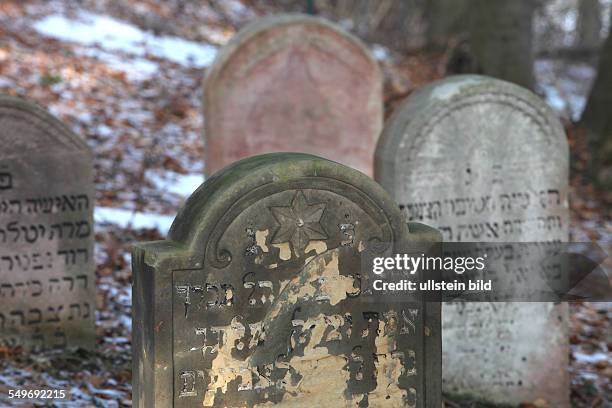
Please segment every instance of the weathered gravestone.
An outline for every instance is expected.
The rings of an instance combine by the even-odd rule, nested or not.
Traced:
[[[409,220],[422,221],[439,229],[445,242],[501,242],[568,241],[568,148],[562,125],[545,103],[528,91],[509,83],[481,76],[457,76],[431,84],[409,98],[386,126],[376,150],[375,177],[394,197]],[[555,406],[569,406],[567,306],[548,303],[469,303],[460,305],[443,305],[443,386],[446,391],[472,393],[496,402],[515,403],[543,398]]]
[[[425,232],[409,232],[396,206],[379,185],[357,171],[315,156],[291,153],[261,155],[235,163],[206,181],[189,199],[173,223],[168,240],[137,245],[133,253],[134,293],[133,326],[134,380],[134,405],[140,407],[255,407],[275,405],[282,407],[439,407],[441,379],[439,303],[363,302],[360,268],[362,250],[388,255],[409,241],[425,239]]]
[[[243,29],[222,48],[212,67],[208,71],[204,86],[205,160],[206,172],[210,175],[234,161],[256,154],[275,152],[297,151],[316,154],[350,166],[371,176],[373,167],[372,154],[382,127],[383,110],[382,101],[382,79],[377,64],[360,41],[337,26],[319,18],[301,15],[284,15],[265,18]]]
[[[86,144],[66,127],[39,107],[17,98],[0,95],[0,141],[2,145],[0,156],[0,303],[0,344],[9,347],[20,347],[33,350],[79,346],[88,348],[93,347],[95,307],[92,210],[94,202],[91,154]]]

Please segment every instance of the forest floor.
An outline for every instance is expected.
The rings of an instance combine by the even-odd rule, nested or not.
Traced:
[[[224,2],[183,2],[185,9],[180,10],[177,1],[143,0],[26,1],[3,0],[0,4],[0,93],[22,96],[41,104],[85,138],[95,155],[97,304],[96,321],[97,345],[95,352],[75,351],[68,355],[55,352],[32,355],[13,350],[0,350],[0,405],[10,405],[7,389],[68,389],[74,402],[63,406],[90,406],[111,407],[131,405],[131,297],[130,247],[134,242],[163,239],[179,207],[203,180],[202,108],[202,80],[218,49],[241,27],[258,16],[273,12],[235,0]],[[564,115],[572,150],[571,231],[575,241],[593,240],[612,254],[612,223],[609,212],[611,197],[595,190],[580,177],[588,156],[571,123],[583,103],[595,70],[587,64],[560,67],[555,61],[539,61],[536,67],[541,91],[552,106]],[[612,402],[612,305],[581,303],[571,305],[571,394],[576,407],[609,407]],[[385,101],[388,115],[402,98],[423,84],[445,76],[445,54],[400,56],[375,44],[370,45],[385,74]],[[485,406],[476,401],[447,401],[447,407]],[[542,401],[526,401],[525,407],[547,405]],[[22,401],[23,406],[37,406],[34,401]]]

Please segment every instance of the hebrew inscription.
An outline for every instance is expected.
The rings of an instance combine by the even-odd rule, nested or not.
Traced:
[[[4,150],[0,157],[0,301],[3,307],[0,313],[0,344],[5,347],[20,347],[33,350],[76,346],[93,347],[93,325],[95,317],[93,267],[93,193],[91,157],[84,143],[41,109],[14,98],[0,97],[0,139],[4,144],[17,147]]]
[[[544,102],[525,90],[505,82],[478,76],[459,76],[434,83],[408,99],[388,124],[378,144],[376,155],[376,179],[394,196],[407,219],[426,223],[439,229],[445,242],[565,242],[568,238],[568,148],[561,124]],[[569,405],[567,366],[567,307],[543,303],[525,304],[500,304],[467,303],[459,306],[444,304],[443,309],[443,367],[444,385],[446,392],[468,392],[496,402],[514,404],[544,398],[556,407]],[[520,279],[520,273],[527,273],[535,266],[525,262],[525,269],[501,271],[511,279]],[[521,264],[509,254],[508,263]]]
[[[244,179],[251,186],[232,197],[219,194],[212,196],[205,189],[193,195],[179,215],[170,238],[181,240],[185,233],[198,243],[193,254],[172,251],[172,241],[144,244],[134,253],[135,291],[135,325],[138,379],[135,389],[136,406],[213,407],[261,407],[265,406],[306,407],[431,407],[440,405],[435,386],[439,384],[439,324],[435,313],[416,298],[394,302],[362,300],[361,256],[364,250],[389,255],[409,239],[406,225],[401,220],[399,211],[372,180],[338,164],[307,155],[287,154],[271,156],[269,165],[260,156],[240,163],[226,171],[245,172]],[[214,208],[215,200],[233,202],[231,208],[223,204],[215,219],[208,218],[200,233],[186,232],[199,222],[184,217],[204,196]],[[167,374],[151,367],[145,352],[151,346],[165,351],[163,356],[156,355],[155,367],[168,366]],[[148,292],[146,276],[153,277],[166,295],[160,298]],[[166,260],[163,247],[170,248],[168,263],[158,263],[154,272],[146,262],[150,256]],[[159,312],[155,321],[147,321],[148,307]],[[150,375],[163,376],[162,384],[146,380]],[[228,183],[226,195],[235,187]],[[190,268],[179,259],[189,259]]]

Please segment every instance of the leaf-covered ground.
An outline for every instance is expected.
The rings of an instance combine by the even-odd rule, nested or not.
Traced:
[[[132,242],[162,239],[185,198],[203,181],[201,81],[216,52],[240,27],[258,16],[276,11],[271,7],[255,6],[247,1],[202,2],[149,0],[17,1],[0,1],[0,92],[32,99],[51,111],[86,139],[95,155],[97,296],[96,329],[98,345],[93,353],[76,350],[68,355],[52,352],[34,356],[15,350],[0,350],[0,405],[18,405],[7,398],[8,389],[68,389],[72,402],[60,406],[90,406],[111,407],[131,405],[131,277],[128,253]],[[572,401],[579,407],[603,407],[612,405],[612,308],[608,305],[576,304],[572,307]],[[596,240],[610,252],[612,229],[609,211],[610,198],[584,183],[580,173],[588,159],[584,144],[567,121],[573,160],[572,195],[572,233],[575,240]],[[416,87],[444,76],[446,54],[400,56],[371,43],[385,75],[385,105],[388,113]],[[571,119],[583,101],[594,72],[588,65],[571,68],[540,60],[537,70],[541,88],[550,104]],[[445,401],[448,407],[485,405],[468,399]],[[546,406],[546,401],[534,401],[524,406]],[[37,406],[36,401],[21,401],[22,406]]]

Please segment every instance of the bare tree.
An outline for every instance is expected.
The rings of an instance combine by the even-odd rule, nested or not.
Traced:
[[[601,12],[601,6],[599,0],[580,0],[578,3],[578,14],[575,45],[578,48],[588,51],[595,51],[600,44],[602,27]]]
[[[325,17],[339,22],[361,38],[369,42],[374,42],[402,52],[418,50],[425,44],[425,27],[423,16],[426,0],[305,0],[253,0],[260,8],[272,6],[275,11],[296,12],[307,12]]]
[[[462,38],[465,34],[467,28],[463,22],[468,17],[470,0],[430,0],[426,2],[425,13],[425,19],[427,23],[426,37],[427,37],[428,46],[439,47],[445,47]]]
[[[533,41],[532,28],[532,20],[536,5],[536,0],[469,0],[469,18],[465,19],[468,33],[467,42],[460,47],[450,62],[451,71],[478,73],[510,81],[530,89],[534,86],[532,45]]]
[[[612,189],[612,68],[612,29],[601,49],[597,75],[589,95],[586,106],[581,118],[580,125],[587,131],[592,158],[590,172],[597,182],[604,187]]]
[[[366,40],[378,43],[399,51],[410,51],[420,48],[424,43],[423,0],[381,0],[377,1],[365,0],[338,0],[329,2],[329,9],[334,17],[341,20],[349,20],[353,22],[353,31]],[[318,4],[323,5],[325,1],[319,1]]]

